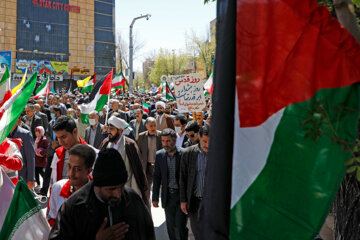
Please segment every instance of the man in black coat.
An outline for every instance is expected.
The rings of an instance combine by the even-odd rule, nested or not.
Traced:
[[[152,201],[153,207],[158,208],[160,187],[162,187],[161,195],[162,205],[165,211],[167,230],[170,240],[188,240],[188,230],[186,226],[187,218],[185,214],[181,211],[180,206],[179,184],[180,164],[182,153],[182,148],[176,146],[177,135],[175,131],[169,128],[162,131],[161,136],[163,148],[156,153]]]
[[[35,115],[35,112],[34,105],[29,103],[29,104],[26,105],[25,109],[26,115],[22,117],[22,121],[27,125],[30,127],[32,135],[34,139],[36,138],[35,131],[36,127],[41,126],[45,128],[43,129],[46,129],[43,123],[43,121],[40,116]]]
[[[45,113],[41,112],[41,108],[39,104],[34,104],[35,114],[36,115],[42,119],[44,129],[46,134],[44,135],[47,136],[48,134],[49,123],[50,121]]]
[[[131,189],[124,186],[128,176],[124,162],[119,152],[111,148],[100,151],[96,161],[93,174],[93,180],[72,195],[62,206],[59,211],[54,225],[48,239],[107,239],[111,236],[115,239],[126,239],[149,240],[155,239],[153,223],[149,212],[138,194]]]
[[[182,211],[187,215],[189,215],[192,232],[194,233],[195,239],[199,239],[199,234],[198,215],[200,207],[202,202],[206,168],[208,157],[208,153],[210,130],[209,125],[205,125],[200,128],[200,143],[189,147],[184,150],[181,158],[180,175],[179,186],[180,184],[180,206]]]

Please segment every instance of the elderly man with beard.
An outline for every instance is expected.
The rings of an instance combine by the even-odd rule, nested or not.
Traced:
[[[169,115],[165,113],[164,114],[165,108],[165,103],[161,101],[160,101],[156,103],[156,107],[157,113],[156,118],[155,116],[157,123],[157,130],[161,131],[165,129],[166,128],[170,128],[174,130],[175,129],[174,126],[173,118]]]
[[[128,178],[125,184],[126,186],[131,188],[141,196],[148,207],[150,207],[149,202],[147,198],[149,195],[149,190],[147,184],[147,180],[141,163],[139,150],[137,144],[131,139],[125,136],[128,125],[124,120],[114,116],[111,116],[108,121],[108,137],[105,139],[99,149],[112,148],[117,150],[120,154],[125,164],[128,174]]]
[[[93,181],[87,184],[75,193],[62,205],[48,239],[65,239],[69,240],[74,239],[126,239],[149,240],[155,239],[153,223],[149,212],[139,196],[132,189],[125,186],[128,176],[124,162],[119,152],[114,149],[110,148],[101,151],[96,161],[93,174]]]

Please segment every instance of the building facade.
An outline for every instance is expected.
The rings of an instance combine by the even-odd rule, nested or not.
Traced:
[[[43,0],[7,0],[0,2],[0,66],[3,71],[6,66],[12,71],[12,85],[16,85],[26,70],[30,76],[35,71],[44,76],[50,76],[52,88],[67,88],[77,80],[96,73],[98,77],[105,74],[115,66],[115,0],[55,0],[51,1]]]

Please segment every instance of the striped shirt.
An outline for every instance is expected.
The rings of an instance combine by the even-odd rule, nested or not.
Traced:
[[[208,155],[204,153],[198,147],[197,169],[196,172],[196,185],[194,193],[194,196],[202,198],[203,197],[203,193],[205,177],[206,168],[208,157]]]
[[[176,158],[175,154],[172,156],[167,155],[168,174],[168,187],[174,189],[179,189],[178,184],[176,180]]]

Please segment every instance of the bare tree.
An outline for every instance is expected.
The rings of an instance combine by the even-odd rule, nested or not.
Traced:
[[[129,67],[129,45],[127,40],[125,39],[123,34],[119,31],[118,31],[116,35],[117,35],[116,40],[116,66],[118,70],[123,71]],[[137,33],[135,33],[133,38],[134,50],[134,55],[133,60],[137,59],[141,50],[145,45],[145,41],[140,41]]]
[[[191,54],[194,53],[194,59],[196,55],[201,61],[204,67],[206,77],[207,79],[210,75],[212,70],[212,57],[214,56],[215,52],[215,39],[211,39],[209,29],[207,28],[206,34],[204,37],[200,37],[193,31],[189,34],[186,33],[186,40],[187,38],[186,46],[188,50]]]

